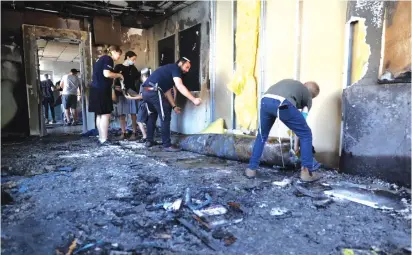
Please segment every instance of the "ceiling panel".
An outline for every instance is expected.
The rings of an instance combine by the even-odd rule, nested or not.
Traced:
[[[37,41],[38,45],[38,50],[39,60],[59,61],[64,62],[74,62],[72,61],[79,62],[79,45],[71,44],[67,42],[60,42],[52,40],[48,41],[41,39]]]

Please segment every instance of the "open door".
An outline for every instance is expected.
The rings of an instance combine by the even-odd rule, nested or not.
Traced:
[[[33,26],[23,25],[23,37],[24,59],[24,63],[26,80],[28,103],[29,119],[30,135],[34,135],[45,136],[47,133],[45,126],[44,113],[43,113],[41,89],[40,86],[40,75],[38,53],[37,43],[37,39],[34,35],[33,31]]]

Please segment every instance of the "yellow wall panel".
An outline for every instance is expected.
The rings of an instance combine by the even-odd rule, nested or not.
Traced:
[[[338,166],[339,158],[338,153],[339,147],[341,108],[342,82],[342,75],[344,60],[344,36],[346,17],[346,11],[347,1],[316,0],[303,0],[302,44],[301,53],[301,82],[313,80],[319,84],[320,88],[320,95],[313,102],[313,107],[309,115],[308,120],[309,125],[312,129],[314,145],[317,152],[316,156],[318,160],[329,165]]]
[[[231,1],[217,1],[216,4],[216,57],[215,61],[216,69],[216,77],[215,92],[214,96],[215,100],[215,119],[223,118],[228,128],[231,128],[231,102],[232,92],[225,86],[231,81],[233,74],[233,42],[232,5]]]
[[[268,0],[266,8],[266,28],[265,35],[266,39],[265,56],[265,87],[261,90],[266,91],[270,86],[283,79],[294,78],[296,49],[297,42],[296,29],[297,29],[296,14],[297,1],[293,0]],[[281,125],[275,124],[270,133],[270,136],[275,136],[288,137],[287,130],[289,129],[282,123],[279,124]]]
[[[370,48],[366,41],[366,32],[365,19],[360,19],[352,24],[353,28],[353,37],[352,52],[351,75],[351,84],[355,83],[363,77],[367,70],[368,65],[368,61],[370,54]]]

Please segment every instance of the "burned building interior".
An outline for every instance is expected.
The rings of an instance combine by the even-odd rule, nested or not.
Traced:
[[[1,1],[1,254],[98,254],[103,255],[166,254],[411,254],[411,1],[347,0],[149,1]],[[313,107],[298,114],[312,138],[308,139],[280,112],[267,107],[264,102],[288,102],[290,108],[299,107],[285,96],[268,93],[286,78],[309,89]],[[100,107],[112,112],[94,110],[98,87],[104,81],[112,97],[102,105],[103,97],[97,97]],[[159,72],[180,67],[169,77],[172,89],[163,92]],[[257,170],[251,167],[260,143],[264,147]],[[135,96],[123,87],[127,77],[131,77]],[[314,93],[307,80],[317,85],[318,93]],[[264,115],[267,109],[273,110],[270,121]],[[313,155],[312,169],[307,164],[308,155]]]

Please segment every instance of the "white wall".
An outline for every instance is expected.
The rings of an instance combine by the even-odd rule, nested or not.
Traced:
[[[39,61],[40,65],[40,70],[43,71],[52,71],[53,73],[52,81],[55,83],[60,80],[62,76],[69,73],[71,69],[75,68],[79,70],[80,68],[80,63],[76,62],[67,62],[49,61],[41,60]],[[40,78],[43,79],[43,77]]]

